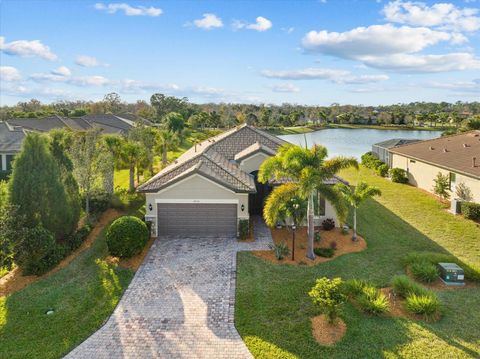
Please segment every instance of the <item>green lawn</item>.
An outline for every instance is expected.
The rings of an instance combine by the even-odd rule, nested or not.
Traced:
[[[236,325],[251,352],[258,358],[457,358],[480,356],[480,288],[438,292],[443,304],[445,313],[442,319],[435,323],[402,319],[372,317],[361,313],[347,303],[343,316],[348,328],[345,338],[333,348],[321,347],[312,338],[309,318],[318,314],[307,293],[313,285],[316,278],[320,276],[369,279],[379,286],[388,285],[395,274],[403,274],[404,270],[400,262],[403,256],[410,251],[435,251],[452,253],[472,265],[480,266],[480,228],[474,223],[448,214],[435,198],[415,188],[404,185],[399,185],[375,176],[368,170],[363,169],[358,173],[354,171],[343,171],[342,176],[353,183],[360,179],[379,186],[385,194],[377,201],[367,201],[358,212],[359,231],[368,241],[368,249],[364,252],[346,255],[314,267],[295,267],[268,263],[246,252],[238,254]]]
[[[104,260],[108,253],[103,231],[92,246],[82,253],[67,267],[48,277],[32,284],[22,290],[7,297],[0,297],[0,358],[58,358],[64,355],[84,340],[103,324],[110,315],[133,277],[133,271],[110,265]],[[55,311],[53,315],[46,315],[45,312],[52,307]]]

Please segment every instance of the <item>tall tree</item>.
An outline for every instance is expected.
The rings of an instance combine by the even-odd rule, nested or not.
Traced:
[[[183,117],[180,113],[174,112],[170,112],[164,117],[163,122],[164,122],[167,129],[172,132],[180,136],[182,132],[185,127],[185,121]]]
[[[112,112],[110,113],[116,114],[120,113],[122,109],[122,103],[120,95],[114,92],[105,95],[103,100],[105,103],[105,107],[107,112]]]
[[[56,238],[62,238],[70,232],[71,228],[66,223],[70,221],[70,214],[69,204],[62,181],[62,175],[59,167],[49,148],[47,137],[33,133],[26,136],[21,151],[17,156],[14,162],[13,170],[10,181],[10,200],[12,205],[17,206],[19,216],[24,216],[27,228],[33,228],[40,225],[54,234]]]
[[[182,114],[185,118],[189,118],[188,108],[189,106],[187,97],[179,98],[158,93],[156,93],[151,96],[150,100],[151,106],[155,109],[158,122],[166,115],[171,112],[177,112]]]
[[[139,164],[142,160],[145,154],[140,143],[133,141],[125,141],[123,145],[120,153],[120,157],[125,168],[126,166],[129,170],[129,191],[133,193],[135,190],[135,170]]]
[[[355,158],[343,157],[335,157],[330,159],[326,159],[328,154],[326,148],[322,146],[316,145],[309,149],[290,144],[286,144],[281,147],[275,156],[271,157],[262,163],[258,176],[260,182],[265,183],[273,179],[279,181],[283,181],[288,178],[291,182],[290,185],[292,189],[296,189],[296,193],[299,197],[308,201],[307,211],[308,225],[308,240],[307,257],[311,259],[316,258],[313,252],[314,230],[314,198],[316,191],[330,202],[335,208],[340,218],[343,218],[345,214],[345,209],[339,193],[330,185],[325,185],[325,180],[330,179],[342,169],[352,166],[358,168],[358,163]]]
[[[177,135],[171,131],[163,130],[158,133],[157,138],[157,146],[158,152],[160,152],[162,156],[162,165],[165,166],[168,161],[168,150],[174,149],[178,145],[180,141]]]
[[[352,240],[355,241],[357,240],[357,210],[361,203],[367,199],[372,197],[381,195],[381,191],[377,187],[371,186],[364,182],[359,182],[357,186],[353,187],[343,184],[337,184],[336,188],[342,195],[344,199],[353,209],[353,218],[354,222]]]

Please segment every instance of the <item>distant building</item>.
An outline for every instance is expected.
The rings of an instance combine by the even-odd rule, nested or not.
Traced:
[[[389,150],[397,146],[418,142],[420,140],[402,139],[391,139],[389,140],[383,141],[379,143],[372,145],[372,153],[380,160],[385,163],[391,168],[392,166],[390,153]]]
[[[449,190],[452,196],[455,197],[456,184],[462,183],[468,187],[472,193],[474,202],[480,203],[480,131],[478,130],[438,138],[400,146],[390,149],[392,166],[404,169],[408,174],[409,183],[432,193],[434,184],[434,180],[439,172],[449,177]]]
[[[5,122],[0,122],[0,179],[4,179],[11,172],[13,157],[20,151],[22,144],[24,138],[26,134],[22,128],[12,126]]]

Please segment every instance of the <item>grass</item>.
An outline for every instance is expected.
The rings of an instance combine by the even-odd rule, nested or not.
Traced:
[[[107,248],[104,236],[106,226],[93,245],[82,253],[67,267],[7,297],[0,297],[0,358],[59,358],[67,353],[99,328],[110,315],[133,277],[133,271],[108,264],[105,259],[107,255]],[[50,308],[54,309],[54,314],[50,315],[45,314]],[[136,211],[131,211],[136,215],[141,215]]]
[[[370,170],[362,169],[358,172],[345,170],[341,175],[352,183],[362,180],[381,188],[383,195],[378,201],[370,200],[363,204],[357,212],[359,233],[368,241],[368,249],[363,252],[348,254],[331,261],[314,266],[280,266],[269,263],[246,252],[238,254],[236,311],[235,316],[236,326],[251,352],[258,358],[377,358],[381,357],[438,358],[450,357],[461,358],[478,357],[480,353],[480,312],[475,309],[480,307],[480,287],[436,292],[444,310],[443,319],[432,323],[402,318],[367,316],[348,303],[342,316],[348,327],[346,335],[335,347],[323,347],[317,344],[311,334],[310,318],[319,314],[307,294],[314,284],[316,278],[324,276],[333,277],[340,276],[346,280],[355,278],[367,280],[377,287],[390,286],[394,275],[404,274],[405,270],[402,261],[406,254],[413,251],[430,251],[453,254],[473,266],[480,265],[480,230],[475,223],[450,215],[434,197],[415,188],[394,183],[376,176]]]

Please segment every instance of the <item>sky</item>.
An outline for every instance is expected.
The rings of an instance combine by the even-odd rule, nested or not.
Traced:
[[[124,101],[148,100],[155,92],[181,97],[186,96],[190,101],[200,103],[216,102],[327,105],[334,103],[360,105],[382,105],[417,101],[448,102],[480,100],[480,0],[462,0],[442,3],[431,1],[330,0],[276,1],[130,1],[102,2],[78,0],[68,1],[0,0],[0,105],[9,105],[35,98],[43,102],[63,100],[100,100],[106,93],[117,92]]]

